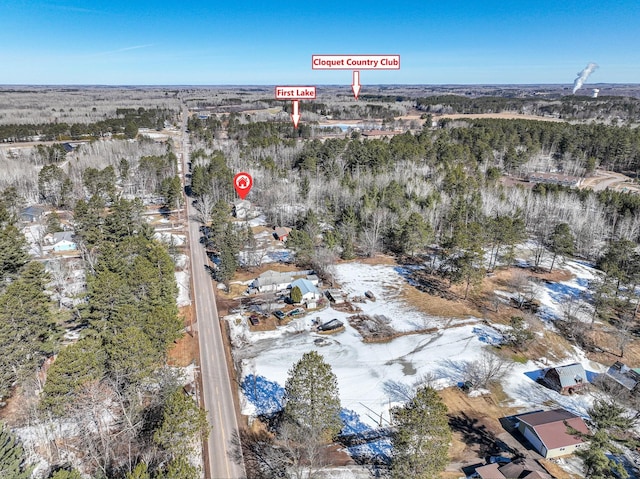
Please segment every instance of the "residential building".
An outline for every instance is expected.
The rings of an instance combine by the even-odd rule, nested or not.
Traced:
[[[630,368],[624,364],[618,361],[616,361],[602,376],[604,380],[621,386],[630,393],[637,393],[639,388],[640,380],[640,370]]]
[[[312,282],[307,279],[300,278],[291,282],[290,286],[291,288],[298,287],[302,294],[302,302],[317,302],[322,296],[321,292],[318,289]]]
[[[519,458],[507,464],[501,464],[497,463],[489,464],[476,468],[475,473],[480,479],[513,479],[517,478],[536,479],[552,479],[552,476],[535,460],[528,458]]]
[[[554,390],[563,394],[572,394],[581,390],[587,387],[589,383],[587,379],[586,372],[580,363],[574,363],[572,364],[544,369],[542,376],[539,378],[539,382]]]
[[[564,409],[556,409],[548,411],[538,411],[515,416],[518,421],[517,428],[531,444],[537,452],[545,458],[552,458],[571,454],[576,450],[584,446],[585,442],[583,438],[576,434],[569,433],[569,427],[583,434],[590,434],[589,430],[582,418]]]

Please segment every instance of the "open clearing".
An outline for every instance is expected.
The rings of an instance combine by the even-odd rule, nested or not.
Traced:
[[[535,271],[526,265],[526,259],[517,260],[523,266],[500,270],[486,278],[475,296],[466,301],[459,299],[463,291],[458,285],[450,288],[455,300],[444,299],[418,290],[407,274],[407,267],[395,264],[391,257],[341,263],[337,265],[335,278],[342,291],[352,298],[370,289],[377,300],[357,303],[362,315],[388,319],[388,325],[401,334],[381,343],[366,342],[361,334],[347,320],[351,313],[329,307],[293,320],[284,326],[249,329],[246,319],[237,314],[226,316],[234,351],[234,363],[239,369],[242,413],[251,416],[269,415],[281,408],[284,384],[290,368],[306,351],[317,350],[332,367],[338,381],[346,431],[357,434],[383,430],[389,423],[389,409],[406,401],[426,378],[439,389],[448,408],[454,436],[450,451],[452,472],[476,463],[495,450],[496,440],[511,444],[514,440],[500,425],[499,418],[544,407],[563,407],[583,417],[593,401],[591,393],[563,396],[538,384],[534,379],[544,367],[580,362],[594,375],[616,360],[609,354],[603,353],[589,357],[556,333],[553,321],[562,316],[562,305],[569,297],[578,297],[594,276],[592,266],[569,260],[550,273],[541,268]],[[523,313],[509,304],[509,291],[514,278],[524,272],[536,289],[536,298],[540,305],[536,339],[523,353],[501,345],[504,340],[501,331],[511,316]],[[492,390],[490,396],[469,397],[456,386],[464,381],[464,364],[479,359],[487,347],[504,357],[517,359],[499,387]],[[354,456],[384,457],[390,453],[390,440],[383,438],[348,450]],[[322,336],[313,331],[312,320],[327,321],[335,317],[345,324],[345,330],[334,335]],[[496,312],[489,296],[495,291],[504,292]],[[635,341],[624,358],[635,359],[638,349]],[[603,325],[595,324],[594,333],[608,336]],[[586,309],[585,320],[591,316]]]

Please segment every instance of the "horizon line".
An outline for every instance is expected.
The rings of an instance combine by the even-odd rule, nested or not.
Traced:
[[[175,87],[204,88],[236,87],[245,88],[249,87],[258,88],[274,88],[280,84],[248,84],[230,83],[208,84],[125,84],[75,83],[0,83],[0,88],[21,87],[89,87],[112,88],[177,88]],[[376,84],[370,83],[362,86],[377,87],[506,87],[510,86],[515,87],[526,87],[546,86],[565,87],[572,89],[573,83],[561,83],[380,83]],[[585,86],[580,90],[588,90],[592,87],[605,86],[640,86],[640,82],[601,82],[597,83],[590,83],[589,86]],[[327,83],[325,84],[317,83],[313,86],[326,87],[335,87],[351,89],[351,85],[339,83]]]

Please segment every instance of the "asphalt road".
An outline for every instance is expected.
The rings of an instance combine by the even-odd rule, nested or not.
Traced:
[[[197,221],[189,219],[189,227],[191,268],[193,279],[193,289],[192,294],[195,304],[197,316],[196,327],[199,339],[201,374],[203,387],[202,396],[209,423],[212,427],[207,446],[210,470],[207,479],[242,479],[246,477],[243,465],[236,464],[229,456],[232,436],[238,429],[230,379],[218,316],[214,292],[214,283],[205,266],[209,263],[204,248],[199,245],[200,225]],[[183,174],[188,171],[189,140],[185,130],[182,142],[183,164]],[[194,218],[195,209],[191,204],[191,200],[187,197],[187,211],[189,218]]]

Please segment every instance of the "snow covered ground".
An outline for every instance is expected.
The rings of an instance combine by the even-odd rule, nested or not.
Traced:
[[[182,234],[176,234],[164,232],[157,232],[154,234],[154,238],[162,242],[167,245],[181,246],[185,244],[186,240],[186,236]]]
[[[390,407],[404,403],[425,375],[434,376],[436,387],[453,386],[463,381],[463,369],[466,362],[478,360],[486,346],[501,343],[500,326],[491,327],[472,317],[452,320],[429,316],[410,307],[399,297],[400,289],[405,281],[399,268],[388,265],[369,265],[355,262],[337,265],[336,278],[345,293],[361,296],[370,289],[378,300],[374,302],[357,303],[367,315],[386,315],[394,329],[407,333],[387,343],[364,343],[359,333],[348,324],[348,314],[329,308],[296,320],[275,331],[249,332],[245,322],[236,315],[226,317],[231,327],[235,355],[241,362],[242,413],[250,415],[269,415],[282,407],[283,388],[290,368],[306,351],[317,350],[331,366],[337,376],[346,430],[365,434],[376,428],[388,425]],[[503,381],[504,388],[513,405],[525,411],[558,405],[584,417],[593,400],[592,394],[563,396],[536,383],[535,379],[544,367],[581,362],[592,376],[604,370],[604,366],[587,360],[580,350],[575,350],[559,363],[548,363],[545,358],[523,364],[515,364]],[[568,269],[577,277],[563,283],[543,285],[539,293],[541,304],[558,316],[561,312],[559,305],[567,295],[577,294],[585,289],[588,281],[593,279],[594,271],[590,266],[570,261],[562,267]],[[322,322],[336,317],[345,324],[345,331],[329,336],[319,335],[311,331],[312,321],[317,318]],[[374,455],[388,455],[390,445],[385,439],[361,446],[369,451],[354,451]],[[436,328],[433,333],[410,334],[415,331]]]
[[[188,271],[175,271],[176,282],[178,286],[179,293],[178,294],[177,303],[178,307],[187,306],[191,304],[191,301],[189,295],[189,287],[190,277]]]
[[[464,362],[476,359],[490,339],[500,335],[498,331],[478,323],[476,317],[452,321],[426,315],[409,307],[398,298],[403,279],[393,266],[373,266],[357,263],[338,265],[336,278],[347,293],[359,295],[370,289],[378,300],[374,302],[358,303],[365,315],[386,315],[391,326],[398,331],[408,332],[433,328],[439,329],[431,334],[406,334],[386,343],[364,343],[360,334],[348,324],[347,318],[350,314],[328,308],[299,319],[276,331],[249,332],[245,323],[236,316],[226,317],[231,325],[236,357],[242,360],[242,380],[249,378],[243,400],[243,414],[268,414],[278,407],[280,394],[290,368],[306,351],[317,350],[331,366],[338,379],[342,405],[346,409],[354,412],[362,423],[375,427],[389,420],[389,407],[405,402],[422,376],[428,373],[436,374],[440,386],[456,385],[461,379],[460,368]],[[311,332],[312,320],[317,318],[322,322],[336,318],[345,324],[345,332],[327,336]],[[315,342],[318,338],[324,339],[322,347]]]

